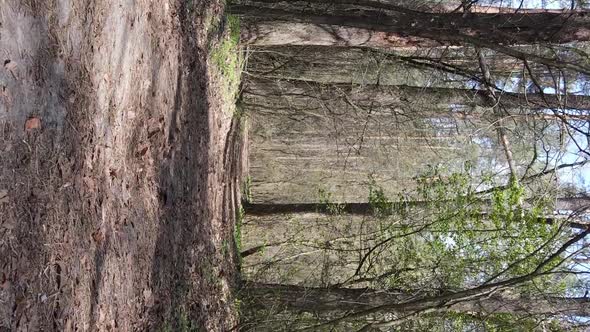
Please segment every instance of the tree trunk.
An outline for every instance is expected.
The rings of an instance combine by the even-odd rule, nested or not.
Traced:
[[[293,22],[279,21],[263,21],[252,19],[244,19],[244,27],[241,31],[241,39],[243,43],[253,46],[318,46],[343,47],[362,47],[389,50],[404,48],[414,49],[418,47],[432,47],[441,46],[438,42],[423,38],[408,36],[400,36],[385,32],[350,27]]]
[[[466,14],[461,12],[447,13],[432,13],[420,12],[385,3],[365,1],[345,1],[330,2],[328,6],[319,1],[306,1],[286,3],[275,1],[249,1],[242,4],[235,4],[230,7],[230,13],[258,19],[250,22],[251,26],[246,29],[246,40],[254,41],[263,38],[279,40],[281,34],[285,44],[298,40],[307,44],[360,46],[364,43],[393,47],[405,46],[428,47],[442,43],[448,45],[461,45],[476,39],[485,43],[508,45],[544,43],[564,43],[590,40],[590,20],[585,12],[565,12],[489,13],[475,12]],[[296,23],[290,27],[280,21]],[[264,36],[270,32],[278,36]],[[307,23],[308,27],[300,26]]]
[[[430,78],[434,78],[433,86],[448,86],[450,79],[445,80],[433,75],[434,70],[425,70],[421,68],[413,68],[405,64],[394,56],[379,54],[375,51],[345,48],[321,47],[266,47],[259,49],[254,49],[249,61],[247,70],[248,74],[258,77],[285,79],[294,79],[327,83],[346,83],[392,85],[423,85],[422,82],[427,82]],[[463,87],[467,80],[459,81],[452,87]]]
[[[246,82],[243,101],[243,106],[251,110],[262,109],[279,112],[288,109],[305,111],[309,106],[309,98],[315,98],[324,103],[329,103],[331,108],[340,113],[352,105],[364,110],[371,109],[378,113],[388,109],[410,114],[420,114],[424,116],[454,116],[459,118],[472,117],[477,117],[476,107],[487,108],[489,104],[486,90],[433,87],[421,87],[402,85],[398,86],[366,85],[338,83],[328,84],[296,80],[285,80],[278,83],[274,80],[254,78]],[[520,115],[536,118],[556,119],[554,116],[541,114],[536,116],[534,111],[550,108],[555,109],[565,109],[588,110],[587,115],[572,115],[573,117],[586,120],[590,119],[590,97],[582,95],[570,95],[562,101],[554,94],[523,93],[498,92],[498,97],[502,106],[509,110],[514,110],[514,118]],[[519,112],[521,107],[524,111]]]
[[[383,312],[399,314],[410,314],[429,309],[441,312],[466,312],[488,314],[506,313],[516,315],[564,315],[587,316],[590,312],[590,299],[583,298],[524,297],[505,294],[497,294],[453,303],[452,296],[431,297],[414,300],[410,300],[415,293],[402,293],[379,291],[367,289],[332,288],[308,288],[292,285],[263,284],[249,283],[244,290],[245,297],[250,300],[252,305],[258,308],[278,308],[296,311],[319,313],[335,312],[344,313],[354,313],[380,307],[384,307]]]
[[[252,48],[247,71],[250,76],[260,78],[292,79],[328,83],[391,85],[422,86],[446,88],[471,88],[481,80],[476,50],[471,47],[440,47],[427,49],[383,51],[379,50],[341,47],[319,46],[273,46]],[[486,49],[485,54],[492,75],[500,80],[517,77],[522,74],[523,66],[522,61]],[[545,86],[553,87],[553,79],[546,66],[528,63],[538,82]],[[530,52],[547,56],[551,55],[530,46],[513,46],[520,52]],[[573,83],[576,79],[576,73],[565,72],[566,80]],[[527,78],[522,78],[525,84],[529,83]]]
[[[244,204],[245,211],[251,215],[262,216],[266,215],[283,214],[314,213],[329,213],[328,208],[326,204],[314,203],[296,203],[292,204]],[[563,211],[577,211],[582,212],[590,208],[590,198],[560,198],[556,199],[554,210]],[[374,206],[369,203],[339,203],[335,202],[332,204],[339,204],[342,213],[358,215],[372,215],[374,212]],[[411,201],[409,202],[404,202],[404,205],[415,207],[426,206],[430,202],[422,201]],[[482,200],[480,202],[488,202],[489,200]]]

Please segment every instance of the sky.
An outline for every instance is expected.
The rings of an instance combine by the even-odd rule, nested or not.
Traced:
[[[480,3],[481,5],[488,4],[496,6],[509,7],[517,8],[522,4],[521,8],[536,8],[557,9],[568,8],[572,5],[572,0],[481,0]],[[584,7],[588,8],[588,3]]]
[[[558,9],[570,8],[573,1],[577,5],[584,3],[583,8],[590,8],[590,1],[560,0],[481,0],[479,4],[488,4],[496,6],[511,7],[517,8],[520,6],[523,8],[535,8]],[[590,164],[576,169],[563,169],[558,172],[559,181],[563,184],[573,184],[584,189],[586,193],[590,193]],[[570,139],[566,146],[566,148],[557,163],[573,163],[584,160],[583,153],[579,153],[579,147]],[[573,135],[579,146],[590,152],[590,146],[587,138],[578,133],[574,133]],[[586,89],[587,82],[578,82],[579,87],[575,90],[582,92],[588,96],[588,89]],[[555,90],[548,88],[543,92],[548,93],[555,93]],[[586,129],[588,129],[588,123],[586,123]]]

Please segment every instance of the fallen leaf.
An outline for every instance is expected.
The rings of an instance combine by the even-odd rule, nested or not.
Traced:
[[[149,145],[147,144],[144,144],[140,145],[136,154],[137,158],[138,157],[144,156],[147,152],[149,148]]]
[[[8,191],[6,190],[0,190],[0,204],[3,203],[8,203],[9,201]]]
[[[7,59],[9,60],[5,60],[4,65],[7,70],[13,71],[17,67],[17,63],[14,61]]]
[[[100,230],[98,230],[94,232],[93,231],[92,236],[95,242],[99,245],[101,244],[104,239],[104,235],[102,231]]]
[[[11,284],[9,280],[4,277],[2,278],[4,279],[0,284],[0,288],[6,290],[10,287]]]
[[[89,191],[94,191],[95,187],[95,182],[92,178],[88,177],[84,177],[83,180],[84,184],[85,184]]]
[[[149,300],[150,299],[152,295],[152,291],[150,289],[146,289],[143,291],[143,295],[145,300]]]
[[[16,228],[16,225],[13,223],[4,222],[4,223],[0,225],[0,227],[5,229],[8,230],[12,230]]]
[[[29,131],[34,129],[38,129],[41,127],[41,123],[40,119],[36,117],[31,117],[33,118],[29,118],[25,123],[25,130]]]
[[[160,131],[160,124],[157,119],[151,118],[147,121],[147,126],[148,138],[150,138],[154,135]]]

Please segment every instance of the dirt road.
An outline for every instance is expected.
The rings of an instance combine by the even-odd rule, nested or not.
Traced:
[[[223,9],[220,1],[76,0],[0,0],[0,179],[0,330],[21,331],[109,331],[175,330],[188,325],[207,331],[229,330],[235,323],[231,285],[237,276],[233,240],[234,206],[237,201],[235,156],[236,126],[231,125],[232,114],[223,113],[218,78],[209,70],[208,55]]]

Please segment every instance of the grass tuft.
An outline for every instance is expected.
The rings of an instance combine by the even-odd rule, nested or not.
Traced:
[[[247,176],[243,182],[242,189],[242,194],[243,200],[247,203],[252,203],[252,193],[251,195],[252,178],[249,176]]]
[[[230,15],[226,19],[227,33],[225,33],[221,41],[210,53],[210,58],[212,63],[222,78],[222,94],[224,99],[224,103],[232,114],[237,113],[235,105],[239,94],[241,75],[244,63],[243,53],[240,46],[240,38],[239,17]]]
[[[236,212],[236,222],[234,230],[234,239],[237,250],[238,257],[240,265],[241,267],[241,256],[240,254],[242,250],[241,235],[241,227],[243,223],[245,215],[245,211],[242,205],[240,204]]]

